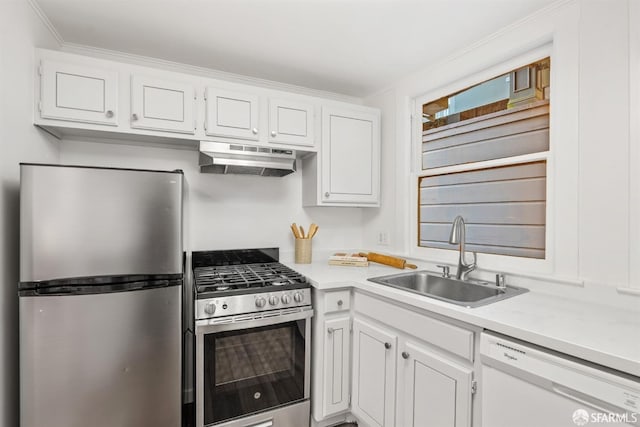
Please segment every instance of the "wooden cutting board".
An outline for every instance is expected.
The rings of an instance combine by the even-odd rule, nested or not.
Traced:
[[[358,254],[363,257],[367,257],[368,261],[374,262],[390,266],[401,269],[408,268],[412,269],[416,269],[418,267],[416,265],[407,263],[405,259],[400,258],[387,255],[380,254],[372,252],[366,253],[362,252]]]

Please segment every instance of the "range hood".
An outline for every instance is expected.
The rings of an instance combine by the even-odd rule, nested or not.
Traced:
[[[231,174],[243,174],[264,176],[281,177],[296,171],[295,150],[279,149],[239,144],[208,141],[200,141],[200,157],[199,164],[202,173]]]

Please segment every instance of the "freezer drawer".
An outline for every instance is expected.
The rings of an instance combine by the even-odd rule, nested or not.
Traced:
[[[493,334],[483,333],[481,337],[481,397],[482,425],[486,427],[563,427],[604,424],[611,426],[640,426],[640,382],[632,376],[620,375],[550,352]]]
[[[103,427],[181,427],[181,285],[162,288],[94,295],[30,297],[20,297],[20,377],[21,427],[71,427],[80,426]]]

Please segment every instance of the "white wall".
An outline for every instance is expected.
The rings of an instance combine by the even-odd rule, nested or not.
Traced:
[[[410,200],[416,189],[415,175],[411,175],[411,159],[419,152],[412,145],[410,116],[413,112],[412,99],[432,93],[434,99],[498,75],[498,69],[551,43],[552,69],[551,157],[549,169],[551,187],[548,195],[550,239],[547,243],[548,260],[527,270],[513,267],[510,272],[542,276],[559,281],[595,283],[619,287],[639,286],[630,280],[631,267],[640,263],[640,259],[631,259],[630,242],[629,230],[637,219],[631,216],[629,179],[631,170],[638,165],[628,161],[633,146],[629,136],[630,123],[629,28],[629,1],[577,0],[558,2],[551,7],[503,30],[434,66],[411,75],[366,100],[366,104],[382,109],[384,127],[395,127],[395,134],[384,142],[392,156],[382,156],[383,187],[390,187],[397,204],[394,210],[384,204],[380,215],[365,215],[365,242],[382,229],[392,230],[390,251],[416,254],[416,238],[412,232],[416,208]],[[441,251],[446,262],[454,263],[458,256],[454,251]],[[481,255],[478,263],[481,268],[486,258]]]
[[[18,324],[17,283],[19,279],[18,263],[19,239],[19,162],[58,162],[58,144],[32,125],[34,92],[34,47],[54,48],[58,45],[25,0],[1,0],[0,6],[0,242],[0,349],[0,426],[18,426]]]
[[[182,169],[185,174],[187,197],[185,208],[186,250],[204,250],[261,247],[280,247],[282,252],[293,251],[293,238],[289,225],[294,222],[307,228],[312,221],[321,227],[313,241],[313,251],[360,247],[362,243],[362,208],[302,208],[301,162],[298,162],[298,171],[285,177],[279,178],[233,175],[201,174],[198,167],[198,153],[194,151],[159,147],[67,140],[61,144],[61,163],[155,169]]]
[[[579,203],[580,221],[580,275],[585,280],[605,283],[614,286],[626,286],[629,282],[629,247],[630,241],[629,218],[629,131],[630,127],[629,106],[629,1],[582,0],[580,11],[581,22],[580,29],[580,172]]]

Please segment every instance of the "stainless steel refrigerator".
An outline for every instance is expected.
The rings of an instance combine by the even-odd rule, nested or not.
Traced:
[[[180,171],[173,172],[31,164],[21,164],[20,217],[20,411],[22,427],[179,427],[181,423],[181,363],[183,254],[182,249],[182,198],[183,176]]]

